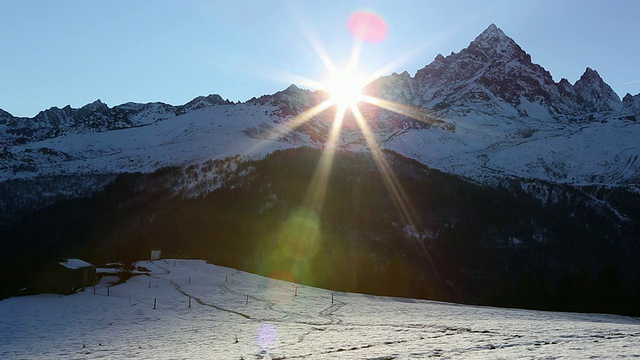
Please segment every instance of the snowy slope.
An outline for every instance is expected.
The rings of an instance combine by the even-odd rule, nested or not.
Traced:
[[[45,295],[12,298],[0,301],[0,359],[58,358],[63,359],[334,359],[420,359],[434,357],[476,359],[495,358],[616,358],[637,356],[640,352],[640,319],[610,315],[559,313],[467,306],[420,300],[381,297],[350,293],[339,293],[266,278],[194,260],[157,260],[137,263],[151,270],[150,276],[135,276],[125,283],[107,288],[109,278],[105,278],[96,288],[69,296]]]
[[[436,129],[413,131],[402,135],[384,144],[385,147],[412,158],[439,170],[488,183],[504,178],[537,179],[580,186],[591,185],[623,186],[637,189],[640,178],[640,163],[636,160],[640,154],[640,124],[620,119],[595,123],[560,123],[548,124],[532,119],[499,119],[476,116],[467,116],[456,121],[456,134]]]
[[[19,177],[27,178],[40,175],[98,173],[138,172],[150,172],[159,168],[169,166],[181,166],[210,159],[221,159],[235,155],[244,155],[255,157],[280,149],[291,147],[287,144],[270,140],[256,140],[245,135],[244,131],[251,126],[259,126],[263,123],[273,121],[267,114],[275,109],[269,106],[239,105],[221,105],[197,109],[171,119],[143,126],[124,129],[90,133],[70,134],[64,137],[57,137],[27,144],[12,146],[11,152],[15,158],[2,174],[0,180]],[[33,164],[33,168],[27,168],[23,171],[14,171],[15,166],[11,168],[11,163]]]

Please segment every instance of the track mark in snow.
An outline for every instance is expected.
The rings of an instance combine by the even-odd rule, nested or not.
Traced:
[[[179,292],[183,295],[190,298],[194,299],[197,303],[201,305],[206,306],[222,311],[238,315],[250,320],[256,320],[249,315],[233,310],[224,308],[220,306],[214,304],[208,303],[199,298],[188,293],[181,289],[181,288],[176,282],[170,281],[170,282],[175,288]],[[154,264],[159,268],[165,271],[165,275],[171,273],[169,270],[157,264]],[[167,279],[160,278],[154,277],[160,280],[167,281]]]

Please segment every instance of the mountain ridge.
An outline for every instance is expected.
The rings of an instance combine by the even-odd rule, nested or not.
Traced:
[[[639,143],[640,95],[627,95],[621,100],[591,67],[573,85],[565,79],[555,82],[547,70],[531,61],[531,56],[493,23],[464,48],[445,57],[438,54],[434,60],[411,76],[407,71],[381,77],[365,88],[366,93],[397,104],[403,110],[399,113],[378,109],[368,103],[361,106],[377,141],[384,147],[446,172],[483,182],[506,177],[534,178],[562,183],[638,186],[639,168],[625,166],[640,150],[628,144]],[[263,150],[252,153],[239,147],[210,146],[215,142],[234,143],[252,142],[257,147],[286,148],[292,146],[324,147],[333,121],[333,113],[329,111],[317,114],[300,126],[289,128],[287,123],[300,114],[327,99],[327,93],[303,89],[292,85],[280,92],[251,99],[243,103],[234,103],[218,95],[200,96],[183,105],[174,106],[159,102],[142,104],[128,103],[110,107],[99,100],[77,109],[68,106],[44,110],[32,118],[18,118],[0,109],[0,142],[1,152],[0,179],[23,178],[69,173],[112,173],[120,171],[153,171],[162,166],[178,166],[206,160],[240,154],[251,157],[265,154]],[[337,146],[345,150],[362,151],[367,147],[364,134],[354,125],[345,124]],[[601,148],[589,146],[599,142],[597,133],[608,134]],[[215,148],[215,152],[198,151],[192,154],[189,148]],[[172,153],[170,157],[157,155],[167,151]],[[145,148],[131,142],[146,142]],[[566,138],[566,145],[558,142],[559,138]]]

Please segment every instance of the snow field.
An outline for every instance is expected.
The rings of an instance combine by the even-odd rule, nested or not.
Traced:
[[[44,295],[11,298],[0,302],[0,359],[26,359],[47,358],[70,359],[383,359],[466,358],[496,359],[505,358],[540,358],[555,359],[640,357],[640,319],[612,315],[557,313],[458,305],[438,302],[335,292],[262,277],[214,265],[198,260],[167,260],[138,262],[151,271],[149,276],[139,275],[122,284],[109,286],[114,277],[105,277],[96,287],[70,296]]]

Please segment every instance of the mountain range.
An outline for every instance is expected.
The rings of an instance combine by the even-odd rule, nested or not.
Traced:
[[[401,220],[386,220],[390,225],[366,236],[385,240],[387,245],[367,245],[373,262],[386,252],[394,237],[404,238],[393,247],[413,248],[402,241],[418,238],[437,254],[453,251],[445,240],[464,242],[455,249],[469,261],[447,271],[426,270],[415,278],[419,279],[442,272],[445,279],[432,286],[448,290],[465,281],[476,284],[465,289],[432,291],[417,295],[484,303],[514,295],[503,287],[481,291],[478,283],[492,277],[510,286],[531,280],[529,274],[539,274],[553,291],[560,291],[561,273],[575,281],[587,267],[586,277],[596,282],[611,275],[611,261],[625,294],[633,292],[640,277],[630,258],[639,251],[640,208],[634,203],[640,196],[640,94],[619,97],[591,67],[573,84],[564,78],[558,82],[511,38],[492,24],[465,48],[447,56],[440,55],[413,76],[406,72],[381,77],[363,89],[367,95],[384,100],[384,107],[363,103],[359,106],[375,140],[401,177],[405,176],[409,196],[417,205],[422,225],[398,225]],[[329,108],[295,127],[290,126],[301,114],[328,99],[327,93],[291,86],[280,92],[236,104],[217,95],[201,96],[180,107],[159,103],[129,103],[110,107],[98,100],[79,109],[68,107],[46,109],[32,118],[19,118],[0,110],[0,215],[5,253],[27,254],[16,239],[38,245],[50,234],[33,232],[34,226],[59,229],[59,239],[70,237],[83,246],[63,249],[88,249],[88,228],[69,236],[68,227],[52,224],[75,224],[81,212],[93,214],[89,222],[103,230],[111,226],[95,219],[129,206],[130,199],[144,196],[151,208],[136,203],[130,211],[141,231],[125,230],[112,236],[163,237],[144,227],[162,216],[175,219],[162,211],[150,193],[177,208],[187,209],[182,201],[217,201],[230,207],[214,210],[231,223],[246,219],[239,209],[255,211],[256,218],[274,216],[273,222],[261,224],[267,230],[286,221],[273,213],[284,200],[289,211],[296,206],[271,180],[255,180],[262,176],[290,183],[296,174],[309,174],[302,162],[276,176],[265,164],[281,164],[283,155],[317,159],[317,155],[304,155],[309,148],[321,151],[326,147],[335,116]],[[370,154],[366,134],[352,118],[347,118],[339,136],[336,166],[357,163],[365,166],[340,179],[366,178],[376,166],[365,159],[358,163],[350,158]],[[444,200],[433,210],[419,196],[438,196],[422,186],[436,183],[457,208]],[[366,226],[345,230],[350,223],[335,219],[336,233],[364,240]],[[397,255],[419,274],[425,259],[410,258],[399,249]],[[237,190],[263,197],[262,201],[244,199]],[[526,256],[537,260],[526,265],[512,265]],[[394,207],[391,203],[372,201],[372,208]],[[476,253],[490,249],[494,254],[483,259]],[[52,250],[41,256],[61,256],[64,252]],[[251,267],[238,256],[239,268]],[[368,212],[366,224],[379,218]],[[496,269],[488,270],[486,261],[494,261]],[[114,245],[105,238],[100,249]],[[258,231],[244,234],[255,241]],[[612,260],[625,251],[625,260]],[[379,272],[394,264],[385,261]],[[377,189],[377,183],[360,182]],[[232,237],[235,227],[224,230]],[[561,251],[579,251],[569,256]],[[497,260],[498,253],[507,259]]]
[[[382,77],[364,89],[370,95],[402,105],[417,116],[407,116],[363,106],[363,112],[383,148],[389,149],[446,172],[483,182],[507,177],[530,178],[570,184],[637,187],[639,163],[635,162],[639,153],[640,94],[633,96],[628,94],[621,100],[594,70],[587,68],[581,78],[572,85],[565,78],[556,83],[548,71],[531,61],[531,57],[497,27],[492,24],[464,49],[445,57],[440,55],[412,77],[406,72]],[[319,103],[327,94],[300,89],[293,85],[282,92],[235,104],[217,95],[199,97],[182,106],[153,103],[144,104],[128,103],[111,108],[98,100],[79,109],[69,107],[48,109],[31,118],[19,118],[0,110],[1,180],[61,174],[109,173],[125,171],[152,171],[164,166],[180,166],[238,154],[249,157],[263,155],[265,150],[295,146],[322,147],[333,119],[330,111],[320,114],[290,134],[282,128],[291,118]],[[358,149],[365,141],[357,130],[345,129],[339,145],[345,149]],[[439,120],[426,123],[422,118]]]

